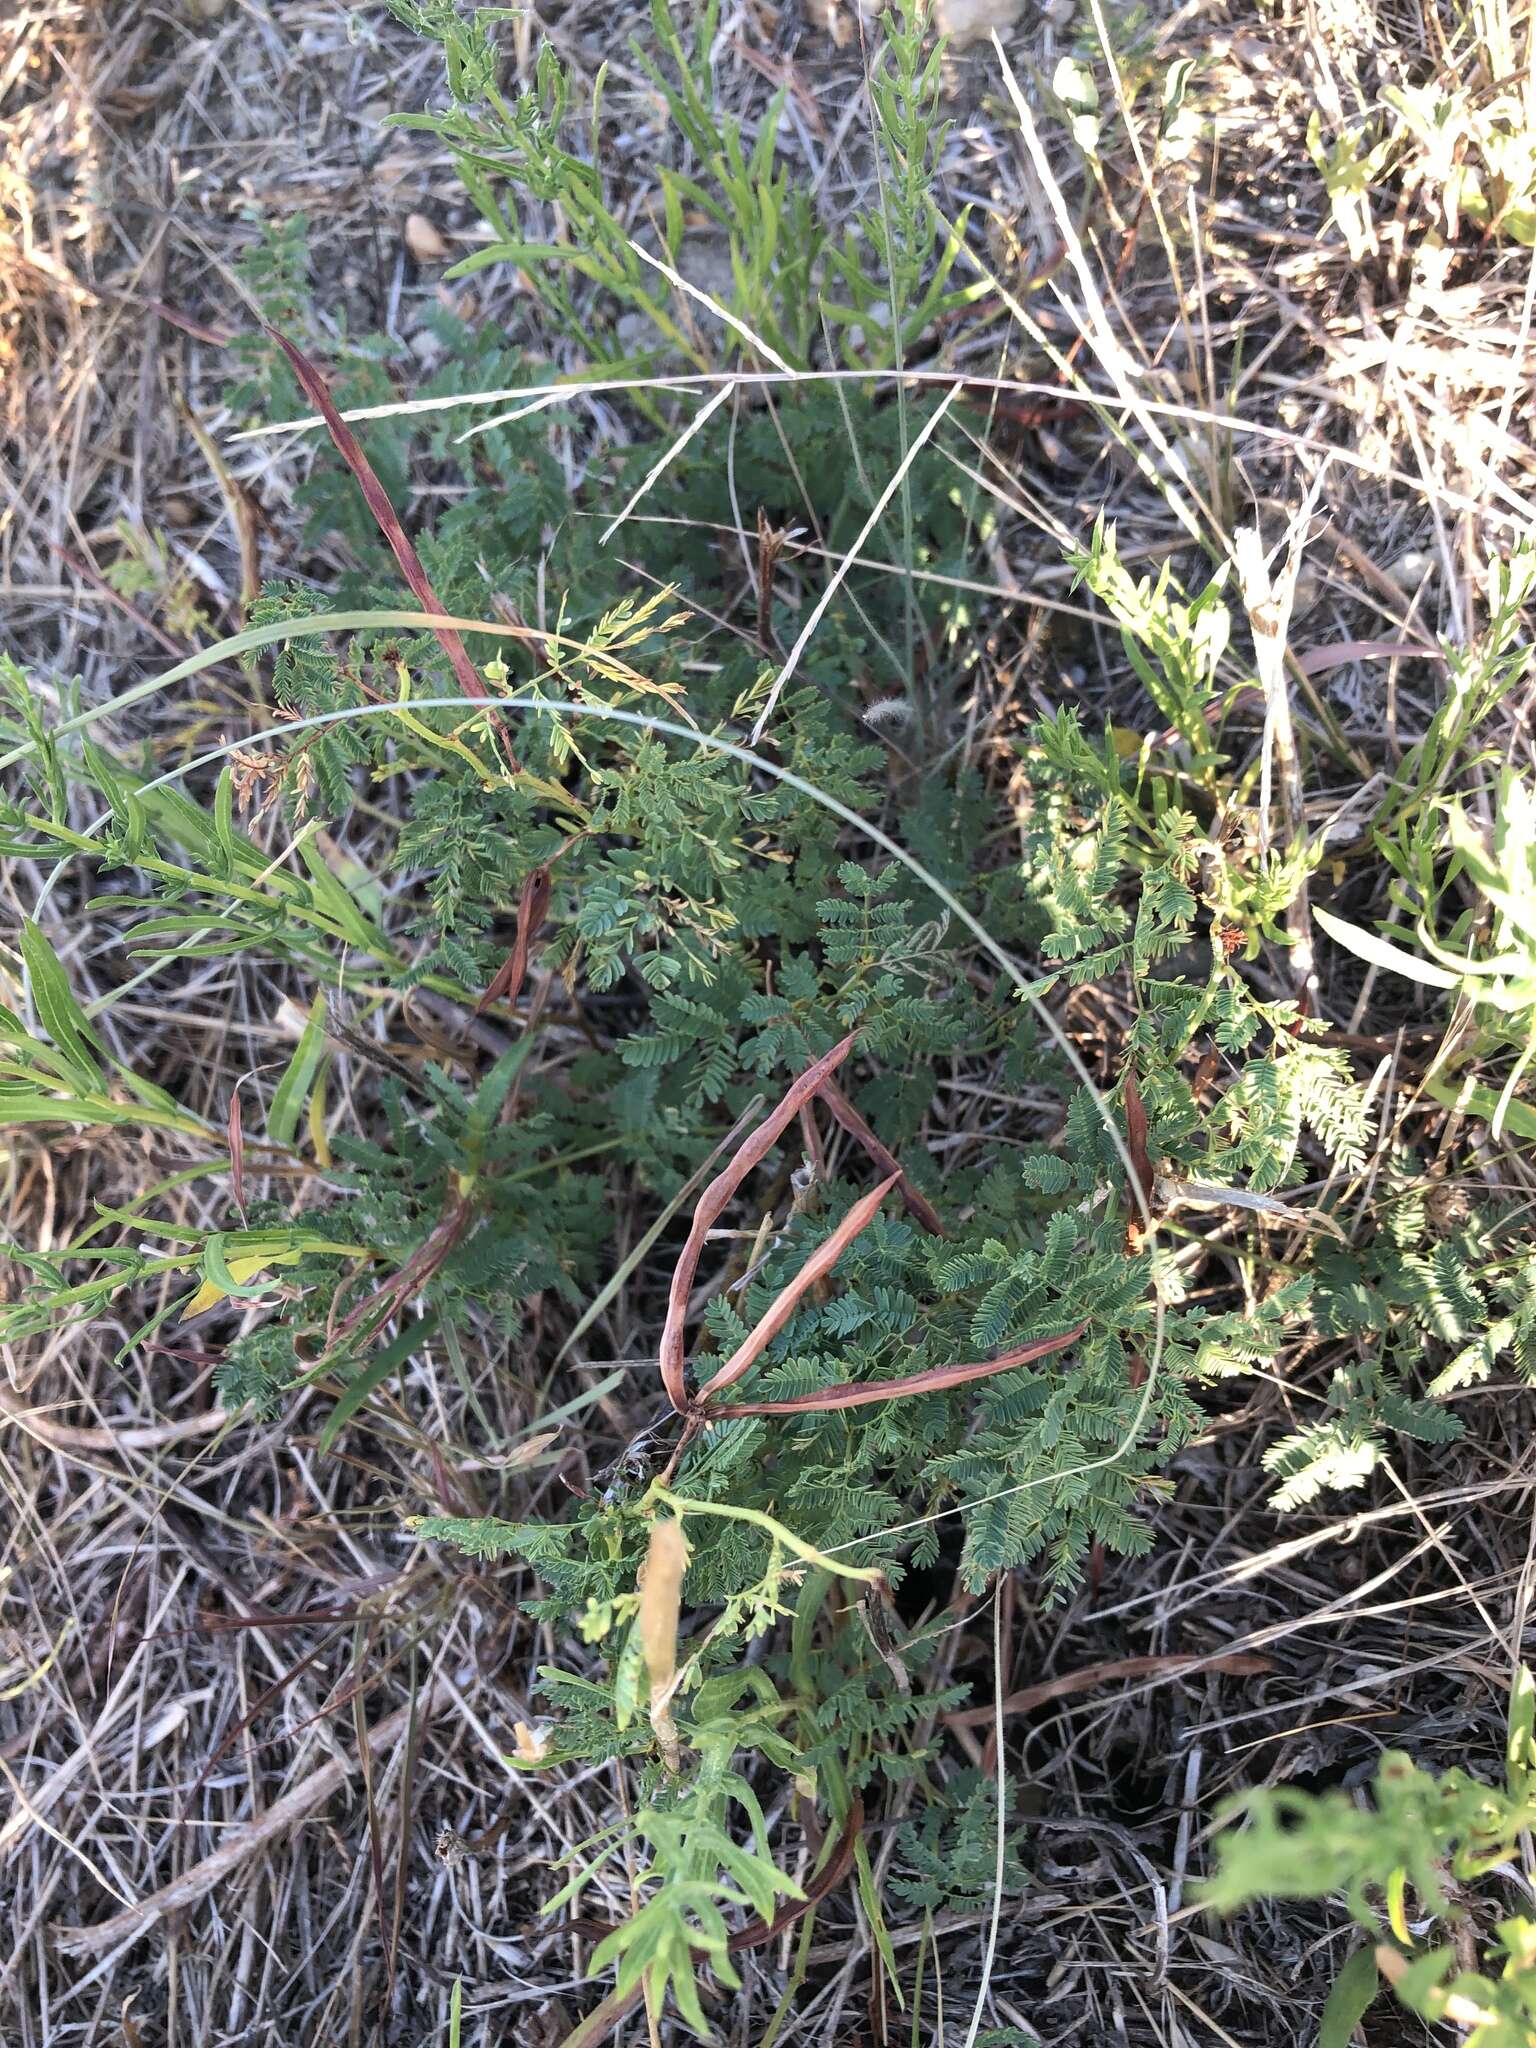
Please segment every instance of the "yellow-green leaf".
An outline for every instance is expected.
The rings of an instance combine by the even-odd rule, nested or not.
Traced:
[[[246,1293],[251,1282],[273,1265],[294,1263],[299,1255],[291,1254],[285,1257],[275,1257],[268,1252],[230,1259],[227,1263],[227,1270],[241,1293]],[[202,1313],[230,1296],[230,1290],[210,1279],[204,1281],[182,1310],[181,1320],[186,1321]]]
[[[276,1145],[293,1146],[300,1118],[316,1077],[325,1048],[326,1001],[322,990],[315,996],[297,1047],[275,1091],[268,1119],[268,1135]]]
[[[1338,943],[1369,963],[1433,987],[1451,990],[1460,986],[1460,977],[1446,969],[1409,952],[1319,907],[1314,907],[1313,916],[1325,932]]]

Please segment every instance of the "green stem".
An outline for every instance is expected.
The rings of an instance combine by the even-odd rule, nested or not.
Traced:
[[[654,1503],[669,1507],[680,1517],[688,1513],[704,1514],[758,1526],[777,1543],[808,1564],[846,1578],[878,1584],[884,1576],[878,1568],[861,1568],[840,1563],[814,1548],[764,1511],[717,1502],[705,1501],[676,1495],[658,1481],[652,1484],[646,1497],[647,1505]]]

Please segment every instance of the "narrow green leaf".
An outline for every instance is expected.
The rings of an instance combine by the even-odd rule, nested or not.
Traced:
[[[217,839],[232,871],[238,871],[241,861],[233,824],[233,772],[227,765],[220,773],[215,791],[214,808],[214,823]]]
[[[1443,1105],[1492,1122],[1499,1109],[1500,1098],[1493,1089],[1481,1084],[1430,1077],[1424,1084],[1425,1092]],[[1502,1122],[1504,1130],[1519,1137],[1536,1139],[1536,1106],[1512,1099],[1504,1105]]]
[[[129,860],[135,860],[151,848],[147,807],[137,798],[135,785],[109,753],[92,741],[84,740],[81,750],[84,765],[110,803],[122,850]]]
[[[58,1084],[79,1087],[83,1079],[68,1053],[56,1046],[35,1037],[8,1012],[0,1010],[0,1044],[15,1049],[15,1057],[0,1062],[0,1069],[31,1086],[56,1076]]]
[[[310,876],[317,904],[353,942],[375,956],[388,957],[391,951],[387,938],[363,913],[352,895],[330,865],[321,849],[306,835],[297,839],[297,850]]]
[[[324,991],[317,991],[297,1047],[275,1091],[268,1117],[268,1135],[275,1144],[291,1147],[295,1141],[299,1120],[314,1082],[325,1048],[326,1001]]]
[[[1460,977],[1393,944],[1319,907],[1314,907],[1312,914],[1323,930],[1339,944],[1368,962],[1431,987],[1453,990],[1460,986]]]
[[[170,1114],[181,1115],[180,1107],[173,1096],[166,1090],[146,1077],[124,1069],[122,1073],[124,1085],[144,1106]]]
[[[453,265],[443,273],[446,280],[454,281],[496,264],[511,263],[521,266],[539,260],[573,262],[572,251],[555,244],[528,242],[509,242],[494,245],[477,251]]]
[[[105,1050],[71,990],[64,969],[38,926],[30,920],[24,920],[20,940],[21,953],[39,1018],[53,1044],[68,1057],[81,1078],[93,1089],[104,1088],[104,1075],[96,1055]]]
[[[905,2000],[889,1931],[885,1922],[870,1862],[865,1838],[861,1834],[855,1844],[855,1860],[858,1890],[875,1944],[899,2007],[905,2010]]]
[[[625,1730],[640,1712],[644,1667],[642,1637],[637,1621],[631,1625],[622,1650],[614,1668],[613,1689],[614,1720],[621,1731]]]
[[[1328,1996],[1321,2019],[1317,2048],[1350,2048],[1356,2027],[1378,1993],[1378,1971],[1373,1947],[1367,1945],[1357,1950],[1346,1960]]]
[[[125,1105],[114,1105],[87,1097],[71,1098],[48,1096],[32,1090],[0,1086],[0,1128],[36,1123],[72,1123],[84,1125],[109,1125],[158,1120]]]
[[[240,1281],[231,1270],[228,1259],[236,1254],[231,1233],[216,1233],[207,1240],[203,1250],[202,1269],[206,1281],[225,1295],[236,1298],[254,1298],[266,1293],[272,1284],[267,1278],[258,1275],[245,1282]],[[242,1256],[254,1256],[248,1246]]]
[[[534,1034],[530,1031],[500,1055],[479,1086],[465,1129],[465,1150],[472,1162],[477,1163],[504,1102],[534,1043]]]
[[[355,1375],[344,1388],[324,1426],[319,1441],[319,1450],[324,1453],[330,1450],[340,1432],[388,1378],[407,1362],[435,1326],[437,1318],[435,1310],[405,1329],[366,1367]]]

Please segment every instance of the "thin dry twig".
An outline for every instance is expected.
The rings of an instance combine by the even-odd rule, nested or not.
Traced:
[[[156,1450],[211,1434],[231,1422],[230,1414],[221,1407],[175,1421],[152,1424],[127,1424],[120,1428],[92,1428],[59,1423],[11,1390],[0,1385],[0,1412],[45,1446],[61,1451],[90,1455],[112,1455],[130,1451]]]

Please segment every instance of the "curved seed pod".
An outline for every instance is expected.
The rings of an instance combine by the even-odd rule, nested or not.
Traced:
[[[531,942],[544,922],[551,896],[551,879],[548,865],[542,865],[533,869],[525,879],[519,898],[514,944],[506,959],[476,1005],[476,1014],[481,1015],[497,1001],[505,1001],[509,1007],[515,1007],[526,973]]]
[[[675,1686],[677,1638],[680,1612],[680,1591],[688,1560],[688,1549],[679,1520],[659,1516],[652,1524],[647,1558],[641,1574],[637,1629],[649,1680],[649,1715],[667,1770],[675,1776],[681,1769],[681,1744],[671,1704]]]
[[[898,1184],[900,1174],[893,1174],[854,1204],[826,1240],[811,1254],[734,1353],[698,1393],[695,1404],[702,1407],[713,1393],[738,1381],[785,1326],[804,1295],[833,1268],[850,1242],[870,1224],[885,1198]]]
[[[880,1171],[898,1176],[902,1200],[913,1217],[931,1234],[942,1238],[947,1235],[936,1210],[914,1185],[896,1158],[878,1137],[861,1113],[830,1078],[820,1089],[820,1097],[838,1123],[863,1147]]]
[[[851,1050],[857,1034],[850,1033],[796,1080],[770,1115],[746,1138],[731,1161],[705,1189],[698,1202],[690,1232],[672,1276],[666,1320],[659,1349],[659,1364],[666,1392],[677,1413],[689,1412],[684,1355],[684,1328],[692,1286],[707,1235],[750,1170],[766,1155],[788,1124]]]
[[[885,1400],[944,1390],[1024,1365],[1065,1348],[1085,1332],[1086,1321],[1061,1334],[1039,1338],[995,1359],[933,1368],[901,1378],[882,1381],[843,1383],[802,1396],[760,1402],[710,1406],[709,1419],[744,1416],[803,1413],[869,1405]]]

